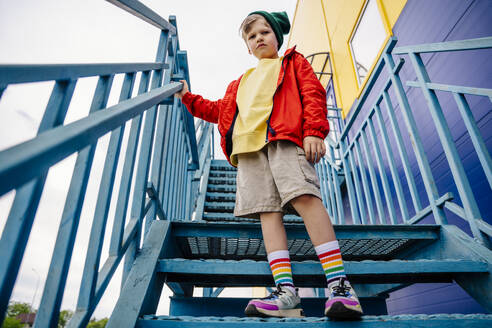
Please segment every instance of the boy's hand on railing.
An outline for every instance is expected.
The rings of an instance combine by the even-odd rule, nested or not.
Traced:
[[[188,84],[187,84],[186,80],[180,80],[179,82],[183,83],[183,87],[181,91],[175,93],[174,96],[180,99],[184,96],[185,93],[189,92]]]
[[[326,147],[324,143],[323,139],[313,136],[308,136],[303,139],[303,146],[307,160],[312,163],[318,163],[323,156],[325,155],[326,151]]]

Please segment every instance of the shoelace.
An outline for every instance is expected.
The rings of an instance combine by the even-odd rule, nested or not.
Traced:
[[[282,290],[280,286],[281,285],[277,285],[277,290],[273,291],[270,295],[264,298],[261,299],[273,299],[279,296],[281,294],[286,292]]]
[[[339,285],[335,286],[332,287],[332,289],[334,296],[347,296],[347,295],[351,288],[350,286],[346,286],[345,283],[345,279],[341,278],[340,281]]]

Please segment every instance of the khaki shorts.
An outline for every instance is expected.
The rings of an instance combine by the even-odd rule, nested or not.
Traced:
[[[259,219],[259,213],[266,212],[280,212],[298,215],[289,202],[296,197],[307,194],[313,195],[321,199],[319,180],[313,164],[307,161],[304,150],[291,141],[279,140],[270,143],[257,152],[238,154],[237,192],[234,213],[235,217],[243,217]]]

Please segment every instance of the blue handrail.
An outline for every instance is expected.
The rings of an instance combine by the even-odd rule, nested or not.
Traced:
[[[179,47],[176,19],[172,15],[168,22],[137,0],[110,0],[114,4],[160,28],[160,37],[155,63],[39,65],[0,65],[0,100],[4,90],[13,84],[44,81],[56,81],[36,137],[0,152],[0,196],[15,189],[16,194],[0,240],[0,323],[3,320],[31,231],[49,168],[74,153],[78,153],[39,309],[36,316],[35,327],[56,327],[89,177],[96,147],[100,138],[107,133],[111,133],[98,195],[76,310],[69,327],[85,327],[112,278],[120,262],[124,257],[123,284],[138,251],[141,238],[146,235],[153,220],[191,220],[199,194],[199,181],[206,162],[210,160],[210,137],[212,130],[209,123],[200,122],[196,131],[193,117],[173,94],[183,87],[177,80],[189,78],[187,56]],[[69,124],[63,125],[78,79],[95,75],[99,78],[88,116]],[[102,250],[110,205],[113,192],[117,195],[108,257],[103,258]],[[106,107],[115,74],[125,74],[118,105]],[[125,155],[121,154],[125,125],[131,121]],[[125,157],[119,178],[116,170],[120,155]],[[140,77],[137,96],[132,97],[137,75]],[[113,189],[117,178],[120,182],[118,191]]]
[[[466,99],[465,95],[488,97],[492,102],[492,89],[467,87],[435,83],[431,82],[420,54],[492,48],[492,37],[476,39],[410,46],[395,48],[397,40],[393,37],[388,42],[369,79],[366,87],[351,109],[351,116],[347,119],[345,127],[336,141],[328,143],[327,156],[317,165],[318,173],[323,183],[322,190],[331,190],[340,193],[340,174],[342,170],[353,224],[397,224],[397,216],[401,217],[401,222],[407,224],[416,224],[432,213],[437,224],[447,224],[445,208],[467,221],[475,238],[490,248],[489,239],[492,235],[492,226],[483,220],[462,163],[436,95],[436,91],[452,93],[490,187],[492,188],[492,161]],[[419,135],[416,122],[400,77],[400,72],[405,62],[402,58],[395,64],[393,55],[404,55],[410,57],[413,68],[417,76],[417,81],[408,81],[404,84],[411,88],[420,88],[426,98],[430,114],[428,119],[434,123],[463,206],[458,205],[449,191],[439,195],[422,140]],[[410,166],[408,149],[404,146],[402,132],[394,113],[394,105],[389,93],[391,88],[398,102],[405,127],[404,133],[410,137],[412,147],[424,185],[429,205],[424,208],[418,194],[414,175]],[[330,197],[325,197],[324,202],[334,223],[346,223],[343,213],[343,205],[341,197]],[[397,167],[395,157],[399,157],[406,181],[406,187],[411,199],[414,215],[410,216],[404,189]],[[341,155],[342,166],[334,165],[336,159],[334,154],[338,151]],[[374,103],[368,107],[369,94],[375,97]],[[393,195],[398,203],[399,215],[394,207]],[[377,80],[383,81],[378,83],[380,91],[373,90]],[[392,149],[390,141],[396,146],[398,156]],[[387,159],[387,165],[383,161],[383,152]],[[387,173],[391,175],[392,187]],[[387,118],[387,123],[383,118],[383,112]],[[388,77],[382,77],[384,71]]]

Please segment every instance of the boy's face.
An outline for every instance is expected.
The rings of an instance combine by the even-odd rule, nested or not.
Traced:
[[[257,59],[272,58],[278,58],[278,42],[274,33],[272,29],[265,19],[262,16],[252,23],[249,32],[245,34],[245,39],[248,47],[249,53],[254,55]]]

